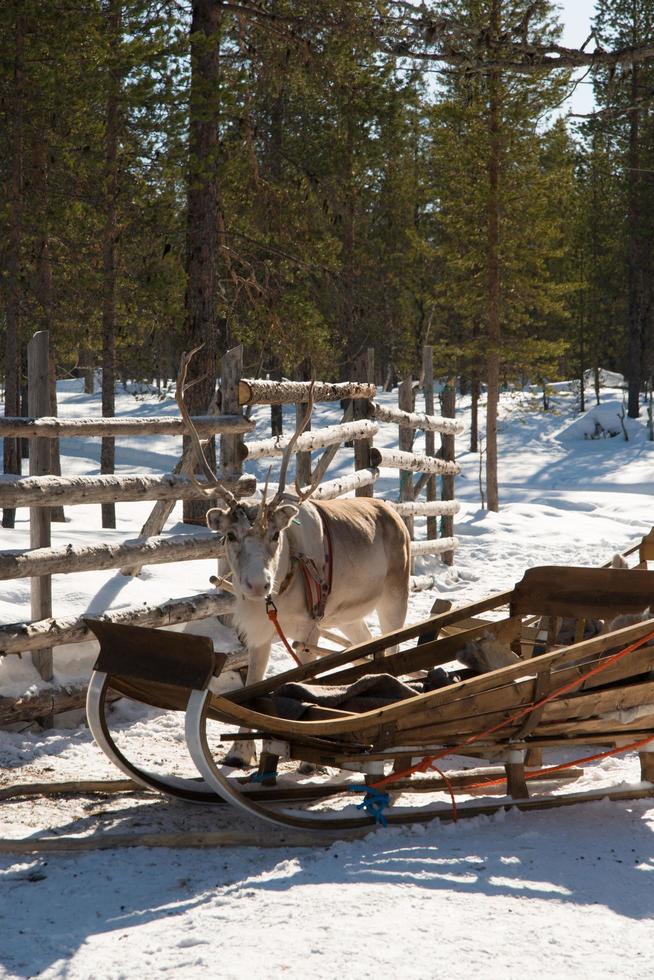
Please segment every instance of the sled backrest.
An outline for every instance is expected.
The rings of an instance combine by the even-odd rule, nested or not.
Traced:
[[[510,605],[511,615],[533,615],[610,620],[622,613],[640,613],[654,604],[654,572],[640,569],[591,568],[563,566],[540,566],[528,570],[521,581],[515,587]]]

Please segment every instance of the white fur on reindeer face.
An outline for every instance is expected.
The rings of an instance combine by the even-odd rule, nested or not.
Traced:
[[[225,556],[231,569],[233,585],[245,599],[259,600],[269,595],[273,587],[281,553],[282,534],[299,511],[295,505],[285,504],[268,510],[265,521],[259,521],[260,505],[239,504],[236,508],[214,508],[208,511],[206,519],[208,528],[224,536]]]

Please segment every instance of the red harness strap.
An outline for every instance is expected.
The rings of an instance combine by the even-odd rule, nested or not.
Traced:
[[[278,620],[277,609],[271,597],[267,596],[265,601],[266,605],[266,613],[269,619],[273,624],[278,635],[288,652],[299,667],[303,666],[302,662],[298,657],[284,633]]]

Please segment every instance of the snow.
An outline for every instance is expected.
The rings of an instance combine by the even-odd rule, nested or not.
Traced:
[[[311,848],[284,845],[284,834],[224,807],[200,807],[140,793],[111,797],[28,798],[2,803],[0,837],[18,838],[45,833],[85,836],[108,832],[249,830],[261,846],[205,849],[134,849],[23,857],[1,856],[0,977],[103,978],[181,976],[324,978],[342,972],[353,978],[392,976],[407,978],[520,977],[537,970],[554,978],[651,977],[654,971],[651,931],[654,906],[654,805],[648,801],[602,802],[544,812],[512,812],[447,824],[379,829],[364,838]],[[478,456],[465,451],[466,434],[457,441],[463,472],[456,489],[463,506],[455,525],[461,544],[453,570],[433,558],[420,559],[418,570],[437,574],[438,592],[411,596],[410,621],[425,617],[437,593],[460,604],[510,587],[536,564],[601,564],[650,529],[654,451],[644,420],[628,421],[629,442],[624,441],[617,416],[623,404],[619,378],[610,377],[599,407],[577,415],[573,385],[556,385],[547,413],[537,392],[507,392],[502,395],[500,430],[500,514],[480,509]],[[54,577],[53,602],[59,616],[192,594],[207,589],[213,563],[201,561],[149,567],[138,580],[107,571]],[[121,776],[93,744],[85,727],[60,728],[50,732],[0,732],[2,784]],[[122,704],[112,718],[123,745],[149,767],[192,774],[178,718]],[[53,544],[111,541],[136,536],[151,504],[117,504],[117,531],[100,531],[99,506],[70,507],[66,525],[53,525]],[[173,468],[180,442],[172,437],[118,439],[118,472],[158,473]],[[582,779],[559,789],[568,793],[638,783],[638,759],[633,753],[588,766]],[[0,663],[0,691],[17,697],[44,686],[26,659],[9,656]],[[61,442],[65,474],[97,474],[99,440],[79,438]],[[118,411],[124,415],[176,414],[175,404],[137,387],[118,393]],[[70,682],[86,675],[94,655],[88,644],[56,650],[57,680]],[[7,623],[29,618],[28,582],[5,582],[0,593],[0,619]],[[100,415],[99,395],[84,395],[73,381],[61,385],[62,416]],[[29,546],[27,511],[19,511],[16,530],[0,532],[3,549]],[[590,440],[596,421],[617,423],[618,436]],[[335,423],[339,408],[321,404],[315,425]],[[385,470],[376,488],[391,497],[396,487],[396,474]],[[352,465],[349,451],[338,453],[329,477],[345,472]],[[384,425],[376,443],[392,447],[398,429]],[[271,670],[278,671],[288,664],[280,645],[274,648]],[[266,434],[267,411],[257,409],[257,438]],[[167,530],[181,531],[179,506],[168,521]],[[456,411],[468,420],[469,401],[460,397]],[[263,482],[268,463],[260,460],[255,474]],[[226,650],[234,640],[224,629],[219,639]],[[380,396],[393,405],[396,395]]]

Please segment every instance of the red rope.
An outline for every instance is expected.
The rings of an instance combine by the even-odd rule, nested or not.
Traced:
[[[266,612],[267,616],[274,626],[277,633],[291,657],[299,667],[303,667],[303,664],[289,643],[279,623],[277,613],[277,609],[271,598],[267,596],[266,601]]]
[[[420,763],[406,769],[394,772],[373,784],[373,788],[379,788],[401,778],[406,778],[414,773],[427,771],[433,767],[433,762],[449,755],[456,754],[460,749],[479,741],[510,725],[563,694],[577,687],[591,677],[599,674],[618,661],[641,646],[654,637],[654,630],[617,653],[607,658],[600,664],[531,705],[516,712],[497,724],[488,728],[480,733],[472,735],[456,745],[448,747],[433,755],[423,758]]]

